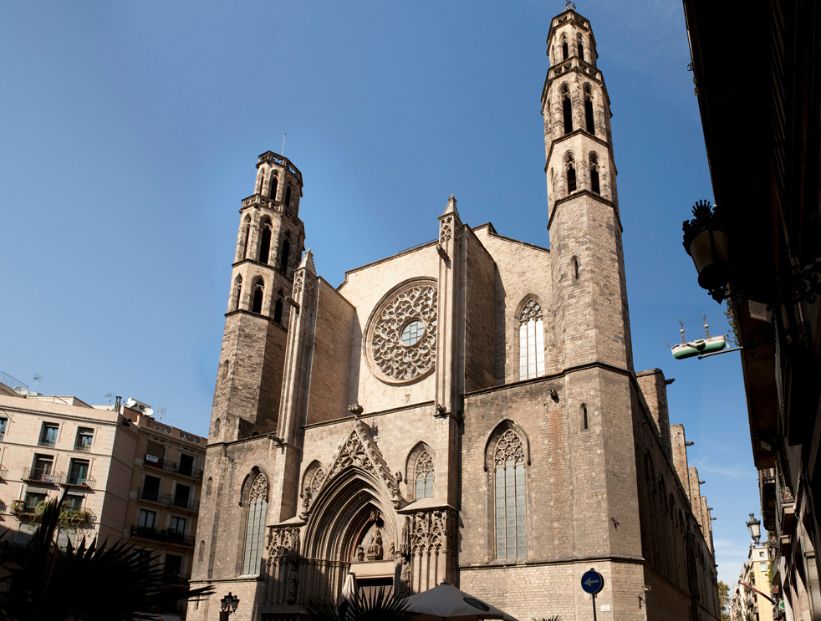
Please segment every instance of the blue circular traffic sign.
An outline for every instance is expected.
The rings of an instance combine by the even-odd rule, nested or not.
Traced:
[[[583,574],[581,578],[581,585],[583,590],[588,593],[594,595],[600,592],[604,586],[604,579],[603,575],[593,569],[591,569]]]

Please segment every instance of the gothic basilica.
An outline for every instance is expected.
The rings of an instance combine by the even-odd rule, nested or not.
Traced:
[[[213,584],[215,595],[189,603],[189,620],[219,619],[220,598],[230,591],[241,601],[231,621],[301,619],[306,602],[316,597],[336,601],[349,571],[360,589],[388,587],[399,593],[419,593],[447,581],[523,620],[559,615],[566,621],[591,619],[591,599],[579,586],[581,574],[593,567],[606,579],[595,603],[599,621],[718,619],[719,614],[709,508],[699,489],[697,471],[688,466],[683,427],[669,424],[665,378],[659,369],[636,372],[633,367],[609,102],[590,23],[571,6],[551,20],[547,40],[549,65],[541,101],[545,140],[550,250],[502,236],[490,223],[476,228],[462,222],[454,196],[446,202],[432,241],[350,271],[337,288],[317,275],[311,253],[303,253],[304,229],[299,213],[304,177],[291,160],[269,151],[259,157],[253,194],[243,199],[210,427],[191,585]]]

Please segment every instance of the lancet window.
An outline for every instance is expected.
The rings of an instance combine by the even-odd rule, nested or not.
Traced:
[[[434,469],[432,456],[427,450],[423,450],[416,459],[414,467],[415,493],[415,499],[425,498],[433,496]]]
[[[269,197],[275,201],[277,193],[278,187],[278,178],[275,172],[271,177],[270,186]]]
[[[232,301],[232,310],[238,310],[240,306],[242,291],[242,275],[237,275],[234,282]]]
[[[289,261],[290,249],[290,240],[286,237],[282,242],[279,254],[279,270],[284,273],[287,273]]]
[[[584,43],[582,35],[578,33],[577,38],[577,54],[580,59],[584,61]]]
[[[247,257],[248,246],[250,237],[250,218],[246,217],[244,221],[242,233],[242,240],[240,245],[241,249],[241,254],[237,257],[237,261],[241,261]]]
[[[282,324],[283,306],[284,294],[282,289],[280,289],[277,294],[274,309],[274,321],[279,324]]]
[[[584,103],[585,121],[586,131],[591,134],[595,134],[595,128],[593,104],[591,89],[589,84],[585,84],[584,89]]]
[[[268,500],[268,481],[264,474],[259,473],[253,480],[247,493],[247,516],[245,533],[244,550],[242,562],[242,575],[248,575],[259,574],[260,564],[264,541],[264,534]]]
[[[575,164],[572,153],[568,153],[565,157],[566,180],[567,192],[569,194],[575,192],[577,189],[577,184]]]
[[[495,445],[493,453],[495,500],[495,525],[496,559],[526,559],[526,533],[525,450],[521,437],[512,429],[507,429],[501,435]]]
[[[563,84],[560,91],[561,95],[563,120],[563,125],[564,133],[567,134],[573,131],[572,112],[572,104],[568,84]]]
[[[519,373],[520,379],[529,379],[543,375],[545,362],[544,349],[544,334],[542,308],[538,301],[534,298],[530,298],[524,303],[519,318]]]
[[[590,165],[590,179],[591,191],[597,194],[601,194],[600,186],[599,167],[597,154],[591,153],[589,157]]]
[[[258,260],[260,263],[267,264],[269,259],[270,253],[272,230],[270,219],[266,217],[261,222],[260,226],[261,232],[259,245]]]
[[[264,283],[261,278],[257,278],[254,283],[252,294],[252,300],[251,311],[255,313],[260,314],[262,310],[264,295]]]

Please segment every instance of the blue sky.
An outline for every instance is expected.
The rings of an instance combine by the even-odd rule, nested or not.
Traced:
[[[165,422],[206,434],[241,197],[251,194],[257,154],[280,148],[287,130],[287,154],[302,170],[306,184],[301,213],[319,272],[333,283],[341,282],[345,270],[435,238],[438,215],[450,193],[456,194],[463,219],[474,226],[491,220],[501,234],[546,245],[544,152],[539,99],[547,65],[545,39],[550,17],[564,7],[560,0],[384,2],[380,0],[293,2],[151,2],[11,2],[0,4],[0,137],[0,265],[5,283],[0,368],[26,382],[41,374],[40,390],[105,403],[108,394],[130,395],[165,409]],[[660,367],[677,380],[670,388],[671,420],[686,423],[693,464],[698,465],[716,516],[715,537],[720,576],[732,582],[747,551],[746,517],[758,504],[738,354],[674,363],[667,346],[677,341],[679,319],[695,337],[706,312],[716,333],[726,329],[722,309],[697,287],[694,270],[681,245],[681,223],[695,199],[712,197],[679,0],[638,0],[632,3],[578,2],[579,11],[591,19],[611,99],[636,369]]]

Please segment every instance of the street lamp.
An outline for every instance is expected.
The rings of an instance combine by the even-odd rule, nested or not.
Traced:
[[[708,290],[713,298],[719,302],[726,297],[729,272],[729,241],[725,228],[724,219],[717,205],[713,207],[709,201],[703,200],[695,203],[692,209],[693,219],[683,221],[683,246],[692,259],[698,273],[698,282],[701,287]]]
[[[756,519],[754,513],[749,513],[749,519],[746,523],[751,536],[755,543],[758,544],[761,536],[760,520]]]
[[[221,611],[226,618],[231,614],[236,611],[240,599],[229,591],[220,601],[221,607]]]

